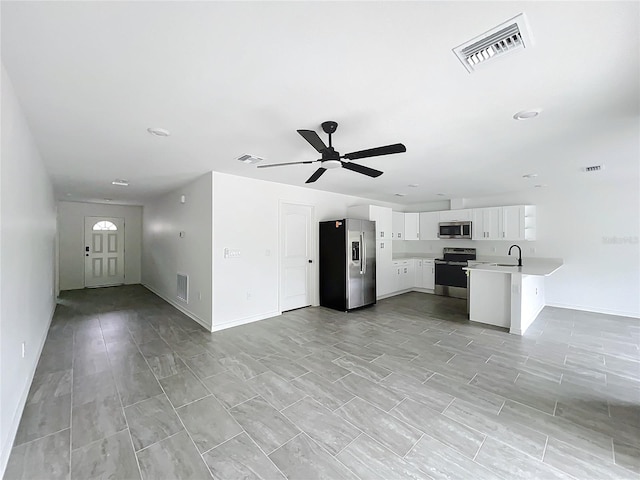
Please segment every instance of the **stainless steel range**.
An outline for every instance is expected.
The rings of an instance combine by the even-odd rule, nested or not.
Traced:
[[[467,261],[476,259],[476,248],[458,248],[448,247],[443,249],[443,259],[435,259],[435,293],[439,295],[467,299],[467,278],[466,273],[462,268],[467,266]]]

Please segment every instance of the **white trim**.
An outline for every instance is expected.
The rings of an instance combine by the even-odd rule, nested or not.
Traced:
[[[581,305],[576,305],[559,303],[553,302],[555,303],[546,303],[546,306],[568,309],[583,311],[588,312],[605,314],[610,315],[627,317],[636,318],[640,318],[640,313],[636,312],[621,311],[617,310],[595,308],[587,306]]]
[[[164,300],[195,321],[207,330],[209,331],[213,331],[211,326],[204,320],[200,318],[195,314],[185,308],[181,305],[165,296],[150,286],[144,283],[140,284]]]
[[[2,451],[0,455],[0,474],[4,475],[13,446],[18,429],[26,404],[27,397],[31,387],[37,366],[39,362],[42,351],[48,335],[57,304],[56,300],[54,297],[53,306],[50,314],[48,323],[39,345],[38,354],[34,363],[25,388],[20,397],[18,408],[15,413],[9,429],[9,433],[6,444],[2,446]]]
[[[282,315],[282,311],[274,311],[251,316],[228,322],[214,325],[211,331],[214,332],[254,322]]]

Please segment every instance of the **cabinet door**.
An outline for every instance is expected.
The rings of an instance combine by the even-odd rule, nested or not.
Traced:
[[[486,232],[484,228],[484,208],[473,209],[472,224],[472,240],[486,240]]]
[[[433,290],[435,287],[435,265],[432,260],[429,262],[423,261],[423,288]]]
[[[438,224],[440,221],[440,217],[439,212],[421,212],[419,215],[419,236],[420,240],[439,240],[438,235]]]
[[[423,285],[423,261],[422,259],[418,259],[416,260],[415,261],[415,281],[414,286],[417,288],[424,288]]]
[[[419,213],[404,213],[404,240],[419,240]]]
[[[376,221],[376,238],[380,240],[391,240],[392,228],[392,209],[387,207],[371,206],[370,207],[370,219]]]
[[[393,278],[392,272],[393,268],[392,255],[392,250],[391,241],[384,242],[377,239],[376,244],[376,272],[377,294],[379,296],[386,295],[394,291],[392,278]]]
[[[502,239],[509,240],[525,240],[524,223],[524,206],[506,206],[502,208],[502,232],[501,230]]]
[[[493,207],[489,208],[483,209],[483,228],[486,233],[486,240],[497,240],[501,238],[501,221],[502,207]]]
[[[392,214],[392,239],[399,240],[404,240],[404,212],[397,212],[393,211]]]
[[[440,222],[466,221],[472,221],[472,209],[461,209],[459,210],[451,210],[438,212],[440,213]]]

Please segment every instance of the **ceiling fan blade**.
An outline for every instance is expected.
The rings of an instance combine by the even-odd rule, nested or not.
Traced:
[[[318,161],[320,160],[316,160],[312,161],[305,161],[293,162],[274,164],[260,165],[256,167],[258,168],[265,168],[283,166],[301,164],[310,164]]]
[[[399,143],[397,144],[389,145],[365,150],[349,153],[344,155],[343,158],[348,158],[346,159],[352,160],[371,157],[391,154],[400,153],[406,152],[406,148],[403,144]]]
[[[315,131],[311,130],[297,130],[298,133],[319,152],[322,153],[327,147]]]
[[[305,183],[312,183],[319,179],[322,175],[327,169],[321,167],[317,169],[312,175]]]
[[[378,177],[384,173],[381,171],[357,164],[348,162],[342,162],[342,167],[371,177]]]

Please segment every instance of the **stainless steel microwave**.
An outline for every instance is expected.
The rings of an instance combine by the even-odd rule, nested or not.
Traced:
[[[472,222],[468,221],[462,221],[460,222],[443,222],[439,223],[438,237],[445,239],[472,239]]]

